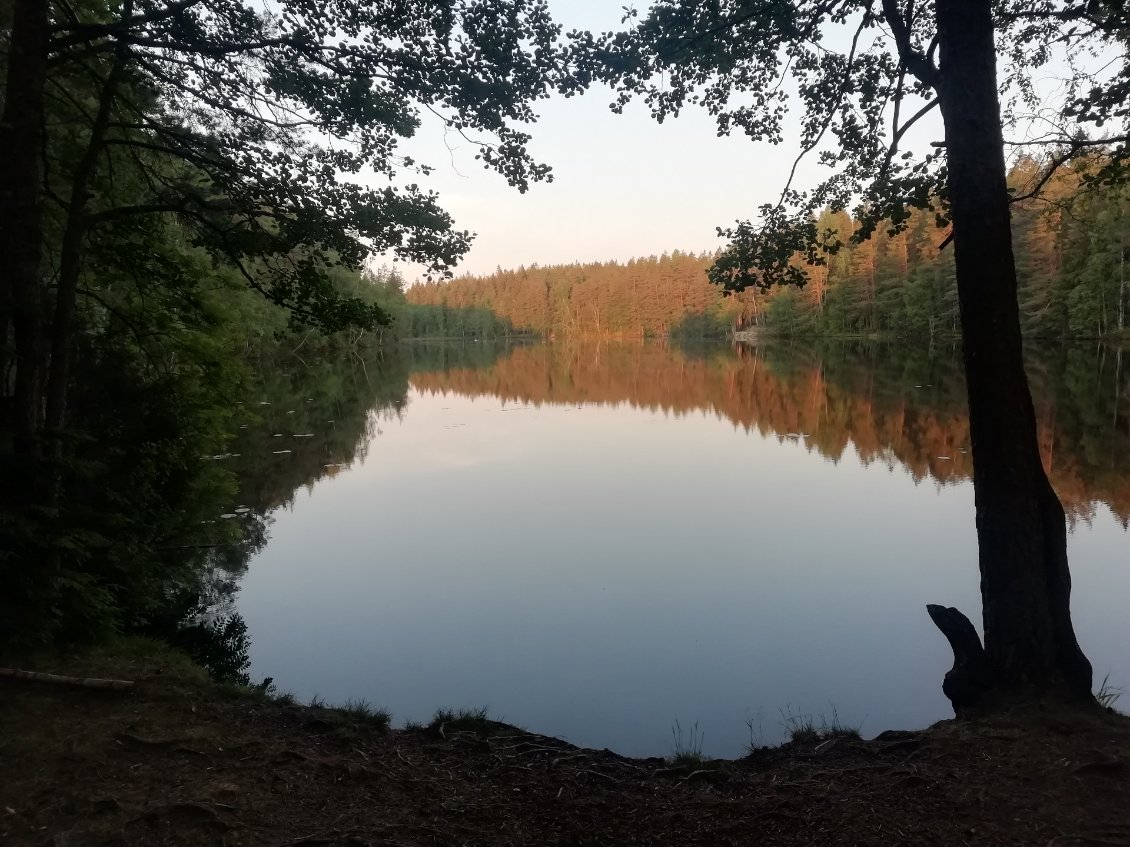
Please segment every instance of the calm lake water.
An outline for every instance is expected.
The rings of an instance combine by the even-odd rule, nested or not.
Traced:
[[[887,728],[916,728],[952,715],[939,687],[952,655],[924,611],[928,601],[957,606],[978,620],[979,597],[964,397],[957,350],[779,344],[756,349],[723,347],[687,351],[661,346],[414,347],[380,359],[269,368],[239,440],[244,503],[267,519],[267,540],[243,573],[236,601],[252,636],[252,672],[307,700],[316,694],[333,703],[357,697],[392,710],[395,722],[426,721],[438,706],[488,706],[494,717],[573,742],[632,755],[665,755],[673,749],[672,726],[699,728],[707,754],[736,757],[751,740],[770,744],[782,739],[783,713],[833,716],[871,736]],[[1130,388],[1116,352],[1092,348],[1044,353],[1030,362],[1046,464],[1070,514],[1075,626],[1099,680],[1130,686],[1130,534]]]

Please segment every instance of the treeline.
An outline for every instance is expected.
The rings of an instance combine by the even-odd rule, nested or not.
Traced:
[[[352,327],[334,331],[295,322],[291,313],[252,292],[235,292],[229,304],[235,311],[235,341],[242,354],[272,355],[276,352],[359,350],[412,339],[515,339],[533,336],[533,331],[515,328],[511,322],[485,307],[456,307],[412,303],[405,293],[405,279],[395,267],[379,266],[357,271],[336,269],[334,285],[338,295],[378,309],[387,317],[387,323],[368,327]]]
[[[888,335],[912,338],[955,338],[959,334],[957,292],[952,250],[932,211],[916,210],[899,233],[890,236],[890,221],[882,224],[877,235],[856,245],[850,238],[860,224],[847,213],[826,211],[817,221],[818,229],[844,245],[814,266],[795,260],[805,271],[808,283],[802,288],[777,288],[764,293],[751,289],[728,299],[707,281],[706,270],[716,256],[678,252],[629,261],[497,270],[489,276],[465,276],[449,282],[417,284],[406,291],[410,303],[450,309],[487,309],[518,330],[528,330],[547,338],[589,336],[622,339],[723,336],[733,330],[755,327],[787,335]],[[1013,231],[1024,332],[1044,338],[1099,337],[1126,329],[1126,252],[1130,242],[1127,190],[1084,187],[1085,160],[1057,171],[1039,199],[1014,204]],[[1044,172],[1039,161],[1025,157],[1012,168],[1009,179],[1016,195],[1021,197]]]
[[[816,345],[778,343],[761,348],[701,348],[702,354],[664,345],[564,345],[520,347],[491,366],[414,372],[410,382],[419,391],[498,398],[509,403],[620,404],[678,415],[708,412],[750,432],[795,441],[835,462],[855,452],[864,463],[903,467],[916,479],[945,484],[970,479],[973,470],[960,351],[954,344],[897,348],[874,342],[827,342]],[[1105,504],[1125,525],[1130,519],[1130,368],[1124,367],[1120,351],[1089,346],[1032,353],[1028,365],[1037,413],[1042,459],[1071,519],[1089,519],[1098,504]]]
[[[754,322],[787,334],[849,333],[898,335],[910,338],[958,337],[959,333],[956,279],[947,230],[937,228],[933,211],[913,210],[904,230],[894,235],[884,233],[890,222],[881,223],[878,235],[857,245],[849,241],[858,224],[845,213],[823,213],[816,227],[846,243],[842,249],[825,257],[825,264],[807,268],[808,284],[802,289],[779,289],[766,298]],[[1125,254],[1130,244],[1126,189],[1092,184],[1085,179],[1097,163],[1081,158],[1057,171],[1037,199],[1019,200],[1012,207],[1013,248],[1016,260],[1022,328],[1027,336],[1054,339],[1101,337],[1125,330],[1126,283]],[[1007,178],[1015,197],[1025,197],[1046,171],[1045,164],[1027,156],[1013,165]]]
[[[409,304],[452,310],[487,309],[518,330],[530,331],[544,338],[593,336],[626,340],[674,336],[719,336],[753,319],[758,301],[752,294],[727,298],[705,278],[712,256],[677,252],[629,261],[521,268],[480,277],[466,276],[447,282],[418,283],[405,291]]]

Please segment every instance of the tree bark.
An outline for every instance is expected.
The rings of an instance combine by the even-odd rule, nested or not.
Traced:
[[[1117,329],[1122,332],[1124,328],[1125,294],[1126,283],[1125,264],[1126,255],[1124,209],[1123,197],[1119,196],[1118,203],[1119,252],[1119,285]]]
[[[59,437],[65,421],[66,398],[73,318],[81,269],[82,249],[89,223],[87,206],[90,187],[104,143],[119,86],[123,77],[128,57],[128,47],[124,39],[118,39],[111,66],[99,93],[98,109],[91,127],[87,144],[71,178],[71,190],[61,245],[59,272],[54,315],[51,330],[50,362],[47,378],[44,428],[57,456],[61,444]],[[121,14],[123,25],[132,15],[133,1],[125,0]]]
[[[0,426],[10,432],[15,453],[31,459],[37,452],[37,434],[42,418],[42,295],[40,275],[42,248],[41,152],[43,145],[43,105],[49,34],[47,0],[14,0],[3,113],[0,119],[0,232],[0,254],[8,268],[0,277],[0,311],[10,323],[15,346],[15,373],[13,396],[8,415]]]
[[[1069,612],[1070,589],[1064,511],[1042,467],[1037,439],[1035,413],[1024,368],[996,73],[996,57],[990,0],[936,0],[940,70],[938,92],[945,126],[948,176],[970,421],[988,685],[984,696],[1057,693],[1080,699],[1091,698],[1091,667],[1076,641]]]

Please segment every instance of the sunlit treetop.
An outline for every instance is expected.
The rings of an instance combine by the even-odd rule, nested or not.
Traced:
[[[659,0],[644,14],[625,8],[625,31],[601,34],[571,33],[577,62],[587,75],[610,84],[616,92],[615,110],[641,98],[658,121],[677,116],[686,107],[701,107],[716,119],[719,135],[741,133],[756,141],[796,145],[799,154],[778,201],[760,206],[758,222],[742,221],[718,232],[731,243],[710,274],[730,291],[785,282],[803,284],[806,276],[795,257],[820,265],[841,246],[837,234],[817,229],[818,211],[855,208],[860,227],[850,236],[857,241],[870,237],[881,224],[896,233],[906,225],[912,208],[932,210],[940,227],[948,226],[944,139],[910,145],[907,132],[938,107],[941,75],[934,4],[904,0]],[[994,5],[998,54],[998,78],[1007,153],[1037,152],[1045,166],[1015,198],[1036,195],[1055,170],[1089,152],[1087,182],[1098,185],[1125,179],[1130,66],[1126,54],[1127,11],[1117,2],[999,2]],[[797,187],[797,165],[806,157],[817,159],[829,172],[817,185]]]

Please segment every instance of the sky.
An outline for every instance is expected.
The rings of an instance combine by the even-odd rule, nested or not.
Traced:
[[[439,192],[441,205],[454,217],[457,227],[477,233],[473,246],[455,272],[477,274],[526,265],[627,259],[675,250],[702,252],[723,247],[715,228],[755,217],[758,205],[777,199],[797,148],[755,143],[744,137],[718,138],[713,120],[701,110],[687,110],[676,120],[657,125],[643,105],[635,102],[619,116],[608,109],[613,97],[608,88],[598,87],[579,97],[541,101],[529,151],[539,160],[553,167],[554,182],[533,184],[525,195],[475,161],[476,146],[444,130],[438,121],[426,122],[403,150],[437,168],[432,177],[412,180]],[[566,31],[576,28],[599,32],[621,28],[622,4],[619,0],[549,0],[550,11]],[[421,271],[408,264],[402,269],[410,281]],[[806,172],[809,184],[815,181],[815,166]]]
[[[743,136],[718,137],[714,120],[699,108],[689,107],[676,119],[658,125],[643,104],[634,101],[619,115],[608,108],[614,97],[608,87],[596,86],[580,97],[554,97],[537,103],[538,122],[527,129],[534,137],[528,148],[535,159],[553,167],[554,182],[532,184],[524,195],[476,161],[478,146],[446,130],[438,119],[428,115],[415,136],[404,143],[401,151],[436,168],[430,177],[405,179],[436,191],[458,227],[477,235],[455,274],[488,274],[497,268],[628,259],[677,250],[693,252],[711,251],[725,246],[716,229],[755,218],[758,206],[777,200],[797,152],[797,132],[787,133],[781,146],[752,141]],[[599,32],[622,29],[622,0],[549,0],[550,11],[566,32],[576,28]],[[921,152],[945,136],[936,110],[904,136],[900,148]],[[1055,58],[1030,81],[1049,98],[1062,89],[1058,76],[1068,73],[1062,61]],[[830,174],[810,154],[798,169],[795,188],[811,188]],[[850,39],[846,30],[825,32],[829,46],[846,49]],[[423,275],[422,267],[402,264],[401,269],[409,282]],[[918,108],[922,101],[908,100],[907,115]]]

